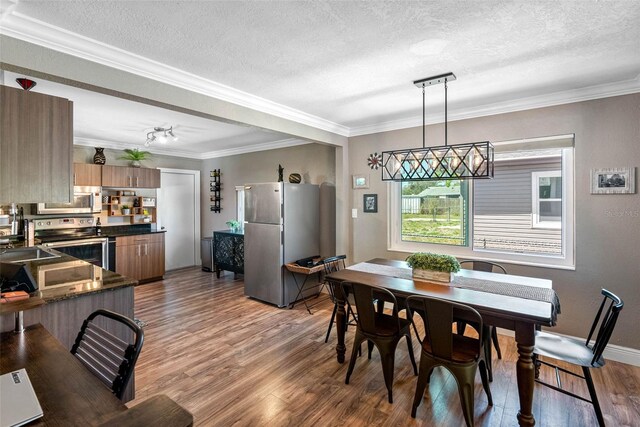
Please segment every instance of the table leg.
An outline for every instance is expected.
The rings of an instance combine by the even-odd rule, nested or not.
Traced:
[[[535,367],[532,359],[535,341],[534,324],[522,324],[516,325],[515,337],[519,356],[516,365],[516,369],[520,409],[517,416],[519,426],[533,427],[536,423],[532,411],[534,387],[535,383],[534,378]]]
[[[337,342],[336,348],[337,356],[338,363],[344,363],[346,351],[345,340],[345,327],[347,319],[345,307],[345,300],[339,283],[331,283],[335,297],[335,300],[337,305],[336,320]]]

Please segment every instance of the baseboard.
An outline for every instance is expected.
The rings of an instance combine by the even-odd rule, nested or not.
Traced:
[[[640,350],[616,345],[608,344],[603,354],[605,359],[640,367]],[[514,337],[514,331],[498,328],[498,333],[507,336]],[[576,338],[565,334],[557,334],[569,337]]]

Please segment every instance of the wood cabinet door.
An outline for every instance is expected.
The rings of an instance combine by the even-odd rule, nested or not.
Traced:
[[[116,273],[138,280],[140,280],[141,276],[140,272],[141,268],[141,261],[142,249],[140,245],[127,245],[125,246],[116,246]]]
[[[161,174],[159,169],[143,168],[137,168],[134,173],[135,178],[134,186],[138,188],[159,188],[160,186]]]
[[[146,243],[141,245],[141,251],[142,255],[141,260],[141,279],[143,280],[151,278],[162,277],[165,273],[164,250],[164,243]]]
[[[74,163],[74,174],[73,178],[75,186],[102,186],[102,166],[94,164],[88,164]]]
[[[128,167],[115,166],[107,165],[103,165],[102,168],[102,186],[107,187],[121,187],[127,188],[131,187],[132,178],[130,173],[128,173]]]
[[[66,99],[21,90],[0,85],[0,203],[12,202],[21,203],[54,202],[70,202],[73,194],[72,182],[73,166],[73,103]]]

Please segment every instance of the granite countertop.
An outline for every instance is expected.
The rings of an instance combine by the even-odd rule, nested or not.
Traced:
[[[125,287],[136,285],[138,280],[129,278],[51,249],[46,250],[61,256],[54,258],[48,258],[40,260],[28,261],[24,263],[39,287],[38,291],[32,293],[31,297],[41,298],[47,303],[73,298],[89,294],[98,293]]]

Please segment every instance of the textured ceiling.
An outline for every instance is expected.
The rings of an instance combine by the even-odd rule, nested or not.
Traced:
[[[498,104],[637,79],[640,73],[640,1],[430,1],[420,2],[398,1],[126,1],[21,1],[13,9],[18,13],[289,107],[352,128],[364,127],[420,115],[421,93],[410,83],[416,79],[453,70],[459,79],[449,85],[449,109],[455,111],[477,109]],[[442,92],[432,89],[427,96],[428,108],[442,110]]]

